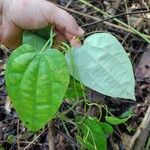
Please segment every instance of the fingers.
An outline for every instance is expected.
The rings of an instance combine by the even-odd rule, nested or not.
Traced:
[[[80,47],[81,45],[80,39],[79,41],[76,37],[76,36],[73,35],[65,32],[62,28],[57,26],[55,31],[56,35],[56,39],[59,41],[65,41],[65,39],[67,39],[73,47]]]
[[[16,16],[18,16],[16,12],[11,18],[11,14],[13,13],[9,13],[12,11],[7,11],[7,16],[4,16],[3,19],[4,19],[2,29],[0,29],[3,33],[1,37],[0,36],[1,43],[6,45],[6,46],[10,48],[14,48],[20,45],[21,43],[22,34],[23,30],[20,28],[27,29],[37,29],[48,25],[49,24],[55,24],[55,25],[60,27],[61,32],[59,31],[61,33],[58,37],[61,39],[65,38],[70,41],[73,46],[77,44],[73,44],[75,43],[80,43],[74,40],[76,39],[72,37],[77,36],[83,36],[84,32],[84,30],[78,26],[78,25],[75,20],[70,14],[63,10],[57,7],[53,4],[45,0],[37,0],[35,4],[33,0],[32,2],[31,5],[34,10],[32,12],[29,8],[30,12],[26,11],[28,10],[21,11],[22,15],[30,16],[34,16],[29,19],[26,17],[17,18]],[[30,20],[34,20],[34,24],[32,26],[31,21],[29,25],[29,23],[26,22]],[[38,16],[36,15],[36,16],[33,14],[39,14]],[[20,7],[17,8],[20,9]],[[36,25],[36,26],[34,25],[35,23]],[[32,13],[35,12],[37,13]]]
[[[47,1],[42,4],[42,7],[44,7],[40,10],[43,10],[43,13],[45,17],[50,22],[48,23],[53,23],[57,26],[61,26],[59,27],[64,28],[65,32],[67,32],[75,36],[83,36],[84,32],[84,30],[80,27],[78,25],[75,20],[70,14],[63,10],[57,7],[53,4]]]
[[[65,36],[69,42],[70,42],[71,46],[76,47],[77,47],[77,48],[81,46],[81,44],[80,40],[75,37],[77,36],[74,36],[68,33],[66,33]]]
[[[60,34],[59,33],[56,37],[57,41],[63,42],[63,40],[64,42],[66,38],[70,43],[72,47],[76,47],[77,48],[81,46],[81,44],[80,40],[76,39],[76,38],[74,35],[70,40],[70,36],[69,39],[65,36]]]
[[[5,46],[10,48],[14,48],[18,47],[21,43],[22,34],[22,30],[8,20],[6,16],[5,19],[3,21],[2,29],[0,29],[2,31],[1,38],[1,44],[5,45]]]

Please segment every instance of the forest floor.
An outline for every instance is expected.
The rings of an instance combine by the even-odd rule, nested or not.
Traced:
[[[108,150],[150,150],[150,1],[148,0],[88,0],[89,4],[85,4],[82,0],[55,0],[54,2],[60,7],[73,15],[76,19],[78,23],[86,32],[82,40],[89,35],[100,32],[108,32],[116,36],[123,46],[128,54],[133,66],[136,83],[135,91],[136,101],[129,100],[117,99],[105,96],[91,90],[88,90],[88,99],[96,103],[106,105],[108,110],[114,115],[118,116],[127,111],[132,109],[132,116],[125,124],[114,127],[115,132],[108,137]],[[14,150],[18,149],[37,150],[48,150],[50,145],[49,138],[49,128],[48,126],[36,133],[28,132],[19,119],[15,111],[10,103],[9,97],[7,95],[4,78],[5,72],[5,65],[10,52],[10,51],[1,45],[0,54],[0,150]],[[68,123],[64,125],[59,118],[53,121],[53,135],[56,150],[78,150],[79,146],[75,138],[76,130],[74,126]],[[74,112],[82,110],[82,106],[78,106],[72,111],[67,114],[67,118],[74,119]],[[67,108],[73,106],[66,99],[61,106],[60,111],[65,111]],[[89,112],[89,115],[96,116],[96,110],[94,107],[93,110]],[[142,34],[141,36],[129,27],[131,26]],[[116,18],[125,23],[126,26],[118,22],[115,18]],[[102,12],[110,13],[112,17],[106,15]],[[66,134],[66,127],[68,132]]]

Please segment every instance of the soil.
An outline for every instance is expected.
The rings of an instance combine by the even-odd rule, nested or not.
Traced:
[[[78,23],[87,33],[83,36],[81,40],[92,34],[96,32],[108,32],[112,34],[117,37],[122,44],[129,56],[133,66],[135,75],[136,85],[135,89],[136,101],[112,98],[98,93],[89,89],[88,88],[87,96],[90,101],[100,104],[106,105],[108,109],[113,115],[118,116],[127,111],[131,108],[133,115],[128,121],[126,126],[125,124],[114,127],[115,132],[108,137],[108,150],[128,150],[129,143],[133,142],[133,150],[136,143],[133,139],[141,124],[150,105],[150,45],[144,39],[137,35],[127,30],[118,23],[112,19],[109,19],[92,8],[76,0],[55,0],[54,2],[62,8],[66,10],[73,15],[76,19]],[[18,118],[18,117],[10,102],[6,89],[4,77],[5,73],[5,65],[9,55],[12,52],[1,45],[0,52],[0,150],[14,150],[18,149],[37,150],[49,150],[49,132],[48,125],[43,129],[36,133],[29,132],[24,126]],[[127,1],[129,0],[120,1],[116,0],[100,0],[102,1],[94,0],[89,0],[88,2],[101,9],[106,12],[110,13],[113,16],[124,13],[142,11],[147,11],[150,9],[150,5],[149,1],[133,0]],[[66,128],[69,133],[67,133],[61,120],[58,118],[54,120],[52,125],[51,123],[51,127],[53,131],[53,136],[56,150],[78,150],[80,146],[78,144],[75,137],[77,130],[75,126],[69,123],[65,123]],[[143,34],[148,35],[150,41],[150,13],[143,13],[133,14],[135,13],[128,15],[122,15],[117,18],[127,24],[132,26]],[[82,113],[83,108],[82,104],[74,108],[71,112],[67,113],[68,119],[74,119],[75,113]],[[60,108],[61,112],[65,111],[73,105],[68,100],[64,100],[64,101]],[[146,140],[144,143],[140,140],[141,144],[144,144],[142,149],[149,150],[145,148],[150,144],[150,138],[149,134],[141,136],[147,136]],[[94,107],[88,113],[92,116],[98,116],[99,114],[98,110]],[[108,21],[100,21],[99,23],[91,24],[99,19]],[[150,127],[150,123],[147,122],[146,126]],[[105,110],[103,110],[103,115],[105,114]],[[102,115],[102,121],[104,118]],[[38,134],[40,136],[37,138]],[[146,130],[149,132],[150,130]],[[138,136],[136,140],[138,140]]]

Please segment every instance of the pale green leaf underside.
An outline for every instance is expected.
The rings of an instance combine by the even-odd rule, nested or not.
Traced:
[[[113,97],[117,97],[122,98],[131,99],[135,100],[134,91],[135,82],[131,63],[126,53],[121,45],[116,38],[111,35],[107,33],[99,33],[88,37],[85,41],[84,45],[79,48],[73,48],[70,52],[66,54],[66,59],[71,73],[76,79],[81,81],[83,84],[92,89],[103,94]]]
[[[41,53],[36,51],[29,45],[22,45],[13,52],[10,57],[7,64],[6,71],[6,84],[8,93],[13,103],[14,107],[18,113],[21,120],[25,123],[27,127],[33,131],[36,131],[43,127],[47,122],[53,118],[59,107],[62,102],[64,96],[69,82],[69,75],[67,65],[64,56],[58,51],[53,49],[49,49],[42,52]]]

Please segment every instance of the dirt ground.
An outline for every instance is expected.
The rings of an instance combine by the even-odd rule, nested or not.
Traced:
[[[150,1],[148,0],[88,0],[88,2],[94,6],[89,6],[78,0],[55,0],[54,2],[60,7],[73,15],[76,19],[78,23],[86,32],[82,40],[89,35],[99,32],[108,32],[116,36],[123,46],[128,54],[133,65],[136,83],[135,91],[136,101],[132,101],[128,100],[111,98],[97,93],[89,89],[87,95],[90,100],[100,104],[105,104],[113,115],[118,116],[130,109],[133,111],[133,116],[128,120],[127,125],[114,126],[115,132],[108,137],[108,149],[111,150],[148,150],[150,149],[150,82],[150,44],[143,37],[146,37],[150,42]],[[7,95],[4,78],[5,72],[5,66],[7,59],[11,52],[12,51],[7,49],[1,45],[0,52],[0,150],[14,150],[18,149],[37,150],[45,150],[49,149],[50,144],[49,140],[50,136],[49,126],[48,126],[36,133],[28,132],[19,119],[15,111],[10,103],[9,98]],[[61,120],[57,119],[53,121],[52,127],[55,146],[55,150],[78,150],[79,146],[75,138],[76,128],[72,124],[66,123],[65,126],[69,132],[69,137]],[[124,22],[128,25],[133,27],[144,36],[140,36],[131,29],[124,26],[113,18],[116,18]],[[66,99],[61,106],[60,111],[63,111],[72,106]],[[79,108],[74,108],[74,111],[69,112],[66,116],[72,120],[74,117],[74,112],[77,110],[82,112],[82,106]],[[97,8],[108,13],[115,17],[108,17],[96,9]],[[96,111],[94,107],[93,110],[89,112],[90,115],[97,116]]]

